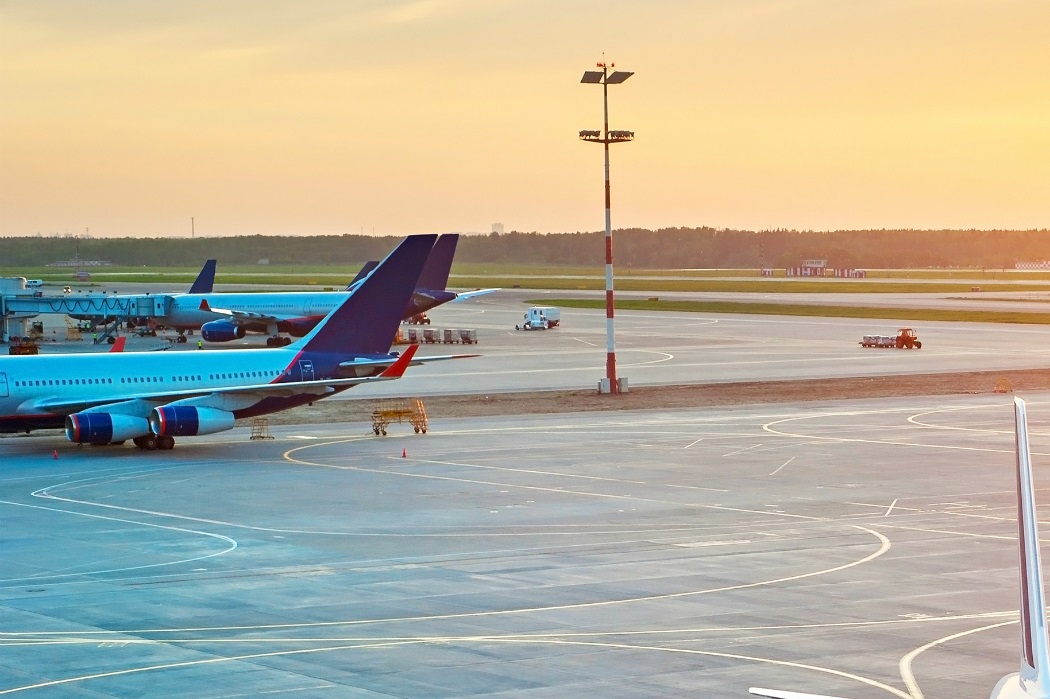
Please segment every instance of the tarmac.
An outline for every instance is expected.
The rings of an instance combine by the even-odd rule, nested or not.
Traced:
[[[745,697],[751,685],[862,698],[982,697],[1018,664],[1016,512],[1011,397],[988,395],[689,409],[432,420],[426,436],[395,425],[388,437],[375,437],[368,423],[274,427],[272,440],[249,441],[245,429],[182,441],[174,451],[145,454],[130,447],[77,447],[55,432],[0,438],[0,694],[51,697],[516,697]],[[1044,469],[1050,447],[1050,393],[1027,395],[1039,501],[1050,502]]]

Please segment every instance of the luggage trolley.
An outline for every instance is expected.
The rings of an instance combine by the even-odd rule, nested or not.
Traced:
[[[421,399],[389,399],[378,401],[372,413],[372,428],[375,435],[386,435],[388,426],[395,422],[399,424],[409,422],[417,434],[426,434],[428,426],[426,411]]]

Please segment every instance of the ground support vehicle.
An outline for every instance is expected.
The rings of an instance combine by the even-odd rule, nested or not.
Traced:
[[[922,344],[912,328],[900,328],[896,336],[872,335],[865,335],[859,343],[863,347],[910,349],[920,349]]]
[[[28,336],[23,337],[13,336],[9,338],[9,355],[34,355],[39,354],[39,348],[37,342]]]
[[[398,423],[409,422],[413,427],[415,433],[426,434],[428,425],[426,412],[421,399],[390,399],[377,402],[376,406],[372,413],[372,427],[375,435],[387,436],[387,427],[394,422]]]
[[[519,325],[514,325],[516,330],[543,330],[556,327],[560,324],[560,309],[556,307],[544,306],[533,306],[524,314],[523,323]]]

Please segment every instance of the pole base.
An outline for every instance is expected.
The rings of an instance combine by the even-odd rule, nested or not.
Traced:
[[[609,378],[605,377],[600,380],[598,386],[598,390],[599,394],[619,394],[628,392],[628,381],[626,377],[617,378],[614,391]]]

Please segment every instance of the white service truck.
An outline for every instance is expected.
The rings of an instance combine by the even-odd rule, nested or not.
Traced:
[[[556,307],[546,306],[532,306],[528,310],[524,315],[523,324],[514,326],[516,330],[533,330],[546,329],[556,327],[560,324],[560,309]]]

